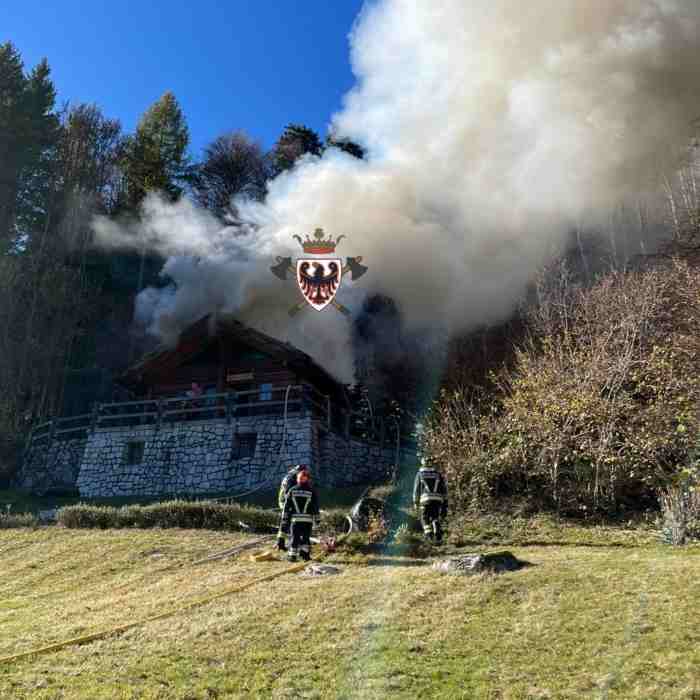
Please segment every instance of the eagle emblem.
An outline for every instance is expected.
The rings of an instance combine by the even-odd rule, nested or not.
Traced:
[[[342,262],[340,258],[326,259],[313,259],[303,258],[296,261],[296,277],[299,288],[307,302],[317,311],[321,311],[332,302],[340,285],[342,274]]]
[[[344,274],[348,273],[352,281],[358,279],[367,271],[367,267],[361,264],[363,257],[348,257],[344,266],[340,258],[299,258],[294,266],[291,257],[283,257],[277,256],[275,265],[270,268],[271,272],[281,280],[286,280],[289,273],[295,273],[297,283],[304,300],[290,308],[289,314],[293,316],[307,304],[318,311],[322,311],[329,305],[333,305],[337,310],[346,315],[351,314],[348,309],[336,301],[335,297]],[[307,235],[305,242],[298,235],[294,235],[307,255],[326,255],[334,253],[336,247],[344,235],[339,236],[335,241],[331,238],[325,239],[323,229],[317,228],[312,239]]]

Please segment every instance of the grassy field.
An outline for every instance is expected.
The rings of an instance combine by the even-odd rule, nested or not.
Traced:
[[[587,543],[578,532],[569,544],[510,547],[512,552],[533,565],[509,574],[471,578],[438,576],[429,569],[429,561],[346,550],[333,555],[342,575],[309,580],[294,573],[164,620],[153,622],[115,637],[0,666],[0,699],[108,698],[428,698],[700,698],[699,546],[678,549],[652,544],[653,538],[616,535],[600,531]],[[246,540],[243,535],[187,530],[73,530],[54,528],[0,530],[0,657],[144,617],[285,567],[284,562],[251,563],[246,556],[192,567],[196,559]],[[552,541],[567,539],[561,532]]]

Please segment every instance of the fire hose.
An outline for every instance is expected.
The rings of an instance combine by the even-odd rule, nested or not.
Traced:
[[[245,583],[225,589],[219,592],[158,614],[135,621],[93,633],[51,644],[46,646],[0,658],[0,665],[56,651],[71,646],[83,644],[116,635],[157,620],[165,619],[201,606],[218,599],[244,591],[260,583],[270,581],[285,575],[302,571],[309,563],[304,562]],[[275,536],[266,536],[257,540],[222,551],[196,561],[191,564],[195,565],[224,558],[272,540]],[[290,385],[285,394],[283,437],[279,455],[280,462],[286,445],[287,429],[287,407]],[[349,531],[340,536],[317,560],[322,561],[334,551],[335,545],[341,542],[353,529],[352,519],[348,517]],[[267,481],[252,490],[238,496],[250,494],[266,486]],[[173,567],[165,567],[163,570]]]
[[[164,612],[104,630],[58,642],[42,647],[0,658],[0,665],[57,651],[70,646],[79,645],[120,634],[132,629],[155,621],[169,618],[181,613],[200,607],[218,599],[242,592],[260,583],[268,582],[285,575],[300,572],[308,566],[309,562],[303,562],[284,569],[223,590],[205,597],[171,609]],[[317,561],[323,561],[330,552],[321,554]],[[223,552],[213,555],[210,559],[223,557]],[[345,534],[338,538],[338,542],[343,541]],[[201,563],[207,559],[203,559],[193,564]],[[235,549],[252,545],[252,542],[248,544]],[[255,543],[260,544],[259,539]]]

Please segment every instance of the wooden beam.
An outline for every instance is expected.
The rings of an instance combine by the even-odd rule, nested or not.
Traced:
[[[225,373],[226,372],[225,367],[226,362],[225,359],[225,348],[222,336],[218,336],[217,341],[218,341],[219,367],[217,386],[217,393],[220,393],[224,391]]]

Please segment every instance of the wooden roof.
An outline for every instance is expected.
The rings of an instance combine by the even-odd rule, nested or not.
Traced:
[[[125,371],[119,378],[119,383],[129,386],[137,383],[140,375],[146,380],[155,375],[160,375],[176,368],[203,351],[208,346],[222,336],[236,341],[273,358],[285,362],[288,367],[310,379],[334,385],[341,390],[342,384],[319,365],[308,355],[291,344],[276,339],[252,328],[228,316],[214,317],[208,314],[183,331],[176,346],[171,348],[163,347],[147,354],[140,360]]]

